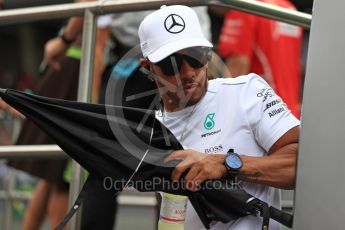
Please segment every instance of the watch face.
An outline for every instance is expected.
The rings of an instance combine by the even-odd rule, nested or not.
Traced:
[[[242,162],[238,155],[236,154],[229,154],[226,159],[226,164],[232,169],[237,170],[235,169],[240,169],[242,166]]]

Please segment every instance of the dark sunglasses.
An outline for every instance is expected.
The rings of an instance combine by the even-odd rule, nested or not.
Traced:
[[[156,63],[152,63],[157,66],[158,66],[165,75],[172,76],[180,72],[182,65],[183,60],[184,60],[193,68],[200,68],[206,65],[208,61],[210,61],[212,54],[211,49],[207,47],[191,47],[193,48],[188,48],[180,51],[171,55],[160,61]]]

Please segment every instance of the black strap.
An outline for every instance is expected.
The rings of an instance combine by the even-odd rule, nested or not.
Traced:
[[[256,215],[260,215],[263,218],[262,223],[262,230],[268,230],[269,228],[270,212],[269,207],[267,203],[260,200],[256,198],[252,197],[248,203],[247,202],[248,208],[248,214]],[[249,208],[250,207],[252,208]]]
[[[268,204],[263,202],[262,205],[262,210],[261,214],[263,218],[262,226],[262,230],[267,230],[269,229],[269,225],[270,215],[269,208]]]
[[[82,190],[78,197],[73,206],[69,211],[62,221],[61,222],[55,229],[56,230],[62,230],[68,222],[70,220],[80,207],[82,203],[82,192],[83,194],[84,190]]]
[[[198,214],[201,221],[206,229],[210,229],[210,225],[209,224],[210,220],[207,216],[203,209],[200,205],[199,201],[197,200],[205,199],[201,194],[197,193],[194,193],[190,196],[188,196],[190,202],[192,203],[194,208]]]
[[[83,187],[76,200],[73,206],[72,207],[61,222],[55,229],[56,230],[62,230],[69,221],[77,211],[78,211],[82,204],[83,198],[86,192],[87,192],[97,179],[97,178],[93,176],[90,174],[87,179],[83,186]]]

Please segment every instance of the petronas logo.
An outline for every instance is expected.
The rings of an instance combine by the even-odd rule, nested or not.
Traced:
[[[204,125],[205,129],[210,130],[214,127],[215,123],[213,119],[214,119],[215,113],[211,113],[207,115],[205,121],[204,120]]]

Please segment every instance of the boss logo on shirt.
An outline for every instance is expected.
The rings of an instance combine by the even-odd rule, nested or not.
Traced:
[[[222,145],[218,145],[216,146],[215,146],[208,148],[203,151],[206,153],[218,153],[223,152],[223,147]]]
[[[259,93],[257,93],[257,97],[262,98],[263,98],[263,102],[264,102],[268,99],[266,98],[273,97],[275,95],[274,90],[273,92],[272,88],[263,88],[265,89],[261,89]]]

